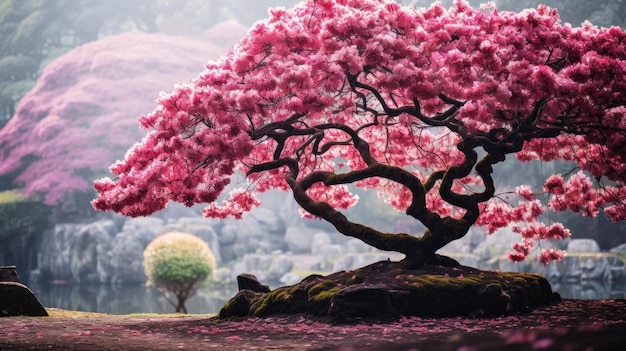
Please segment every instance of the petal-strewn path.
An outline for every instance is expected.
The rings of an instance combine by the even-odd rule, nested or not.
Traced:
[[[561,303],[538,309],[531,314],[480,319],[462,318],[429,319],[409,318],[386,324],[366,323],[354,325],[332,325],[303,316],[276,317],[241,321],[216,322],[203,315],[176,317],[116,316],[81,318],[50,318],[16,317],[0,318],[0,350],[32,349],[63,350],[198,350],[216,349],[223,350],[414,350],[459,350],[469,346],[468,350],[492,350],[496,349],[519,350],[585,350],[592,345],[594,350],[614,350],[626,344],[626,300],[587,301],[567,300]]]

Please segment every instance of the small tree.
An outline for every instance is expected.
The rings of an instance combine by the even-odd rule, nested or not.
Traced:
[[[143,265],[148,278],[147,285],[155,287],[163,291],[166,299],[175,308],[177,313],[188,313],[185,304],[188,298],[194,294],[202,283],[210,277],[216,266],[215,258],[211,250],[205,242],[195,235],[177,232],[170,232],[162,235],[153,240],[145,249]],[[175,301],[170,298],[169,293],[174,295]]]

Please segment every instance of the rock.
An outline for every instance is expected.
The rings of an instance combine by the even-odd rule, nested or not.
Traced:
[[[548,281],[537,274],[517,273],[502,273],[494,271],[483,271],[463,266],[449,267],[425,264],[417,268],[409,268],[400,262],[382,261],[359,269],[334,273],[328,276],[310,275],[293,285],[279,287],[271,291],[254,296],[246,295],[245,306],[248,306],[248,316],[261,317],[277,314],[308,313],[327,318],[332,322],[377,321],[404,316],[434,317],[471,316],[496,316],[528,311],[533,308],[550,304],[561,300],[553,292]],[[233,299],[225,305],[232,306]]]
[[[224,247],[232,245],[237,241],[238,235],[238,228],[236,225],[232,224],[228,224],[223,226],[220,232],[220,234],[218,238],[220,245],[220,246]]]
[[[503,272],[529,272],[534,271],[529,267],[539,261],[530,258],[524,261],[518,262],[514,262],[508,259],[507,255],[500,255],[492,258],[488,260],[485,264],[488,269],[495,270]]]
[[[110,274],[109,279],[110,283],[115,285],[132,284],[143,284],[147,281],[142,264],[143,260],[143,251],[152,240],[167,231],[164,219],[149,217],[139,217],[126,220],[121,232],[117,233],[110,242],[109,261],[103,265],[108,263]]]
[[[0,282],[19,282],[19,279],[17,273],[16,266],[0,266]]]
[[[143,260],[143,252],[148,243],[143,244],[143,237],[136,237],[130,232],[121,232],[115,237],[111,251],[111,259],[110,263],[111,269],[110,283],[115,285],[134,284],[144,284],[147,280],[142,264]],[[158,233],[152,233],[153,238],[157,237]]]
[[[233,266],[232,273],[234,275],[245,273],[249,273],[256,276],[260,280],[267,281],[271,284],[278,283],[280,278],[286,273],[290,271],[293,267],[293,263],[288,256],[279,252],[276,252],[272,254],[246,254],[241,261],[237,263]]]
[[[241,290],[231,299],[225,304],[219,312],[218,315],[219,318],[240,317],[248,316],[252,300],[261,296],[265,294],[263,293],[255,292],[246,288],[245,290]]]
[[[344,245],[337,244],[333,244],[331,245],[327,245],[323,246],[322,251],[323,249],[322,256],[326,259],[333,259],[341,255],[345,254],[346,250]]]
[[[324,232],[318,232],[313,235],[311,244],[311,248],[310,250],[312,254],[317,255],[323,255],[326,247],[332,244],[332,240],[329,234]]]
[[[511,246],[512,244],[521,240],[521,236],[508,228],[502,228],[496,232],[485,237],[483,241],[477,244],[472,253],[486,260],[498,256],[505,255],[511,251]]]
[[[128,218],[125,222],[121,232],[128,233],[132,233],[136,238],[145,248],[156,236],[168,232],[165,228],[165,221],[159,218],[149,217]]]
[[[235,259],[240,258],[249,253],[270,253],[277,250],[285,251],[286,247],[284,240],[285,226],[281,218],[274,212],[266,208],[257,208],[252,211],[245,214],[241,220],[226,220],[224,227],[233,226],[236,228],[236,240],[229,248],[231,259]],[[234,229],[227,229],[232,231]]]
[[[291,260],[285,255],[279,255],[281,256],[274,257],[268,269],[268,280],[275,281],[279,281],[281,277],[292,270],[293,264]]]
[[[624,253],[626,253],[626,243],[625,243],[610,249],[610,251],[609,252],[617,254]]]
[[[484,311],[489,315],[496,315],[494,316],[504,315],[510,312],[513,308],[510,295],[505,292],[500,284],[493,283],[483,286],[478,289],[478,304],[483,307]]]
[[[352,269],[352,267],[356,266],[354,263],[356,255],[343,255],[339,257],[332,261],[332,271],[335,272],[347,270]]]
[[[286,228],[284,240],[287,246],[288,250],[294,253],[308,253],[311,251],[313,238],[314,235],[320,232],[319,229],[311,228],[300,226],[294,226]]]
[[[624,274],[625,269],[623,261],[613,254],[609,253],[593,253],[569,252],[561,260],[552,263],[547,266],[545,272],[538,272],[550,278],[555,278],[573,282],[579,282],[588,280],[609,281],[620,279]]]
[[[285,286],[287,286],[295,284],[301,281],[302,279],[299,275],[292,272],[289,272],[285,274],[278,280]]]
[[[593,253],[600,252],[601,250],[598,244],[595,240],[591,239],[572,239],[567,246],[567,251],[572,253],[576,252]]]
[[[250,290],[254,292],[262,293],[266,293],[270,292],[269,287],[260,283],[254,275],[249,273],[244,273],[237,276],[238,289],[239,291],[246,290]]]
[[[89,283],[103,283],[109,281],[111,274],[111,243],[118,230],[114,220],[100,220],[87,224],[58,224],[43,237],[38,256],[38,270],[42,281],[61,280]]]
[[[362,253],[366,253],[372,251],[372,247],[368,245],[362,241],[358,239],[351,239],[345,244],[346,248],[346,252],[349,253],[355,254]]]
[[[47,312],[29,288],[18,282],[11,281],[7,282],[0,282],[0,317],[17,316],[48,316]]]
[[[218,267],[213,274],[213,278],[215,281],[228,283],[232,281],[231,277],[232,273],[230,269],[227,267]]]
[[[355,285],[343,289],[336,293],[332,299],[328,311],[328,315],[333,321],[340,322],[345,322],[364,317],[373,317],[380,319],[397,318],[399,315],[392,305],[390,299],[387,287],[383,285]]]

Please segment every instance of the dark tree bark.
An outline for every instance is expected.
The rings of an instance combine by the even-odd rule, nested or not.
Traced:
[[[411,265],[448,262],[434,253],[452,241],[462,238],[479,217],[479,204],[487,201],[494,196],[495,188],[492,176],[492,166],[505,160],[506,155],[520,151],[525,141],[541,138],[551,138],[561,133],[584,134],[595,126],[577,125],[570,115],[548,125],[543,120],[541,128],[537,126],[546,100],[539,100],[530,116],[516,116],[517,124],[510,128],[501,128],[486,132],[467,133],[463,121],[455,118],[459,109],[465,104],[442,95],[440,99],[450,107],[445,111],[434,116],[427,116],[421,113],[419,101],[415,100],[413,105],[394,108],[390,108],[380,92],[358,80],[358,75],[347,74],[347,80],[359,102],[358,106],[364,112],[372,115],[371,122],[354,129],[338,124],[325,124],[310,126],[299,120],[304,114],[295,114],[285,121],[271,123],[250,132],[252,139],[273,138],[277,144],[272,161],[253,166],[248,174],[284,167],[288,168],[285,178],[298,204],[306,211],[329,222],[342,234],[359,239],[377,249],[402,253],[406,255],[405,261]],[[401,114],[408,114],[415,118],[415,122],[430,126],[446,128],[459,136],[462,141],[456,146],[465,156],[463,163],[433,172],[424,183],[404,168],[381,163],[370,154],[370,145],[358,135],[368,127],[384,123]],[[411,203],[406,210],[406,214],[421,222],[427,229],[420,237],[404,233],[384,233],[368,226],[353,222],[326,202],[316,201],[307,195],[307,190],[320,181],[326,186],[349,184],[372,177],[384,178],[406,187],[412,195]],[[300,149],[312,145],[313,155],[321,155],[336,145],[351,145],[359,154],[365,164],[366,168],[340,173],[318,171],[300,177],[299,164],[301,153],[285,156],[283,152],[286,141],[293,136],[309,136]],[[439,195],[445,202],[465,211],[461,218],[443,217],[426,207],[426,194],[433,189],[436,182],[440,182]],[[468,194],[455,193],[452,188],[454,181],[468,176],[474,170],[483,182],[483,191]],[[347,136],[346,141],[323,143],[324,132],[332,129],[343,131]],[[377,109],[368,105],[365,93],[376,98]],[[511,120],[504,112],[498,112],[497,118]],[[477,150],[482,148],[484,156],[479,160]]]

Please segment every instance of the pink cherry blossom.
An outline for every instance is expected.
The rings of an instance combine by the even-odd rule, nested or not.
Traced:
[[[613,220],[626,219],[625,197],[626,161],[623,150],[626,143],[626,33],[619,28],[574,27],[561,23],[556,10],[543,6],[517,13],[496,10],[493,6],[474,9],[465,1],[457,0],[450,10],[437,3],[426,9],[411,9],[385,0],[308,0],[290,10],[270,10],[270,18],[254,25],[240,44],[223,57],[209,62],[194,80],[160,96],[156,108],[139,120],[151,132],[130,150],[125,159],[110,168],[116,180],[105,178],[94,183],[100,195],[93,203],[96,208],[131,215],[146,215],[162,208],[171,200],[188,205],[207,202],[206,217],[239,216],[259,204],[253,193],[275,189],[292,191],[303,215],[328,221],[343,234],[358,238],[375,247],[412,256],[431,254],[449,242],[464,236],[472,224],[486,226],[490,233],[509,226],[522,237],[509,257],[516,262],[525,258],[543,241],[567,238],[570,232],[559,223],[550,222],[549,211],[573,211],[592,218],[603,210]],[[375,191],[386,203],[423,224],[427,229],[423,236],[383,232],[354,223],[339,210],[353,206],[360,199],[351,193],[354,187]],[[498,189],[491,172],[511,154],[521,161],[564,161],[574,168],[548,176],[543,184],[521,184],[515,189]],[[231,195],[223,194],[233,178],[245,173],[248,183]],[[561,251],[543,250],[538,257],[543,262],[561,258]],[[52,119],[48,133],[56,128]]]

